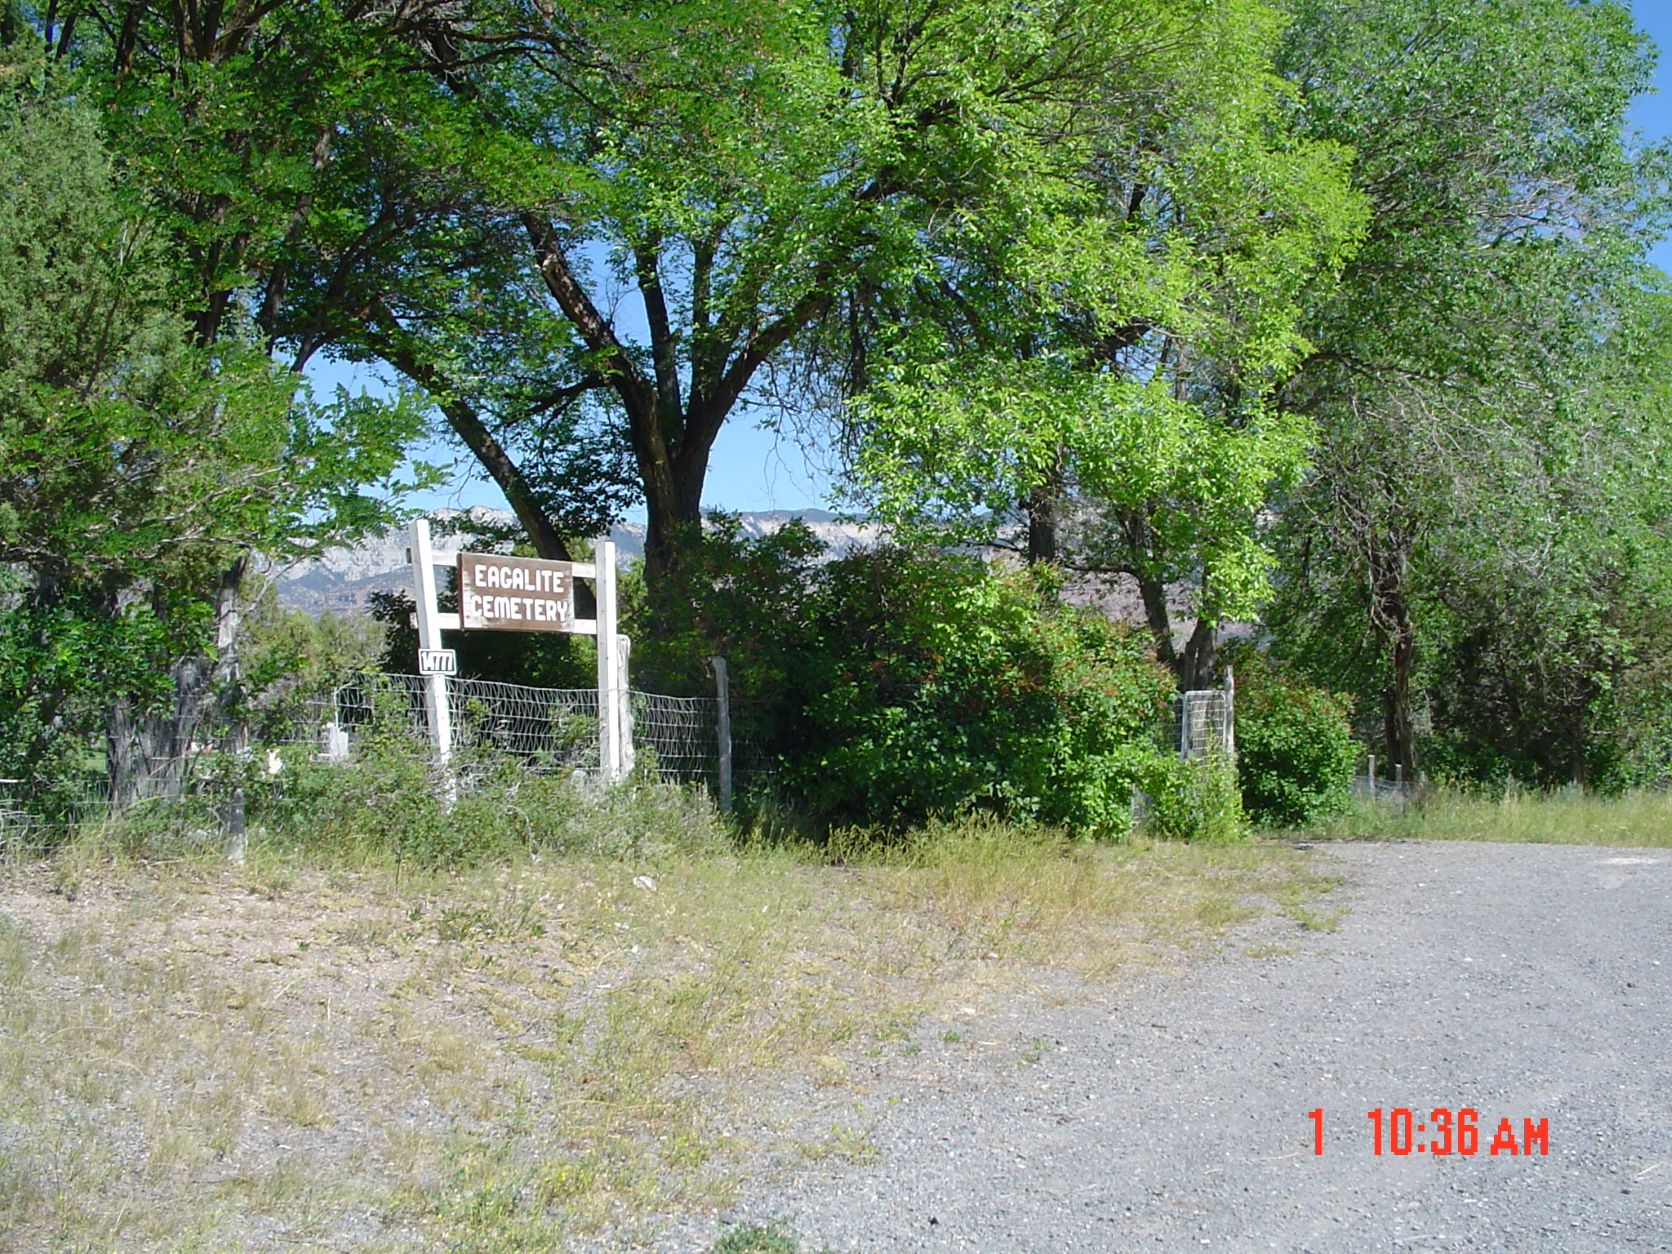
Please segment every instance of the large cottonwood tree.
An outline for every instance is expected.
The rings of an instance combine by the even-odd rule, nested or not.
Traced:
[[[1251,615],[1261,598],[1268,558],[1254,531],[1273,484],[1294,478],[1306,454],[1307,428],[1272,403],[1272,388],[1307,351],[1299,324],[1310,290],[1330,277],[1362,228],[1361,201],[1347,187],[1344,149],[1298,139],[1284,132],[1284,87],[1272,70],[1281,16],[1263,3],[1131,6],[1115,37],[1130,40],[1118,90],[1088,92],[1047,159],[1055,180],[1009,216],[988,211],[942,245],[929,286],[880,352],[857,412],[858,476],[863,496],[888,517],[994,541],[1025,527],[1027,556],[1135,581],[1157,649],[1185,687],[1200,686],[1213,671],[1213,635],[1223,617]],[[1169,587],[1193,588],[1195,628],[1182,648],[1175,639]]]
[[[1628,102],[1648,86],[1653,53],[1623,4],[1528,0],[1490,5],[1473,0],[1295,0],[1280,63],[1297,88],[1296,125],[1306,134],[1353,147],[1355,180],[1372,204],[1369,234],[1336,290],[1315,306],[1304,329],[1317,348],[1283,398],[1318,424],[1315,474],[1285,509],[1286,590],[1272,622],[1289,648],[1378,706],[1385,754],[1413,773],[1428,708],[1422,677],[1460,637],[1497,615],[1507,640],[1532,588],[1565,588],[1565,619],[1574,630],[1589,579],[1574,580],[1574,534],[1635,528],[1652,501],[1623,494],[1602,474],[1576,492],[1573,470],[1606,463],[1569,454],[1600,419],[1596,398],[1609,395],[1621,458],[1659,464],[1655,390],[1640,377],[1659,319],[1639,314],[1643,247],[1664,225],[1667,151],[1632,147],[1624,125]],[[1636,363],[1640,417],[1619,421],[1619,365]],[[1568,513],[1574,509],[1619,519],[1576,529]],[[1503,650],[1473,648],[1452,655],[1505,658]],[[1517,669],[1540,667],[1531,650]]]
[[[1309,274],[1347,236],[1329,155],[1262,138],[1275,122],[1266,62],[1276,17],[1264,6],[1062,0],[1020,8],[978,0],[795,5],[757,3],[649,5],[626,16],[610,5],[571,4],[547,12],[479,5],[413,36],[462,136],[442,177],[410,150],[365,169],[359,216],[388,201],[415,221],[408,250],[358,279],[363,323],[336,342],[394,365],[434,395],[453,429],[504,489],[538,551],[562,556],[565,531],[600,523],[634,495],[649,509],[648,573],[655,582],[676,558],[679,531],[696,525],[713,443],[728,420],[784,413],[778,382],[793,380],[792,410],[862,391],[920,319],[1003,337],[990,312],[1064,283],[1097,345],[1079,355],[1164,354],[1152,327],[1190,321],[1197,343],[1235,337],[1248,373],[1285,354],[1285,270]],[[1168,255],[1188,233],[1168,229],[1189,207],[1196,270]],[[442,215],[424,207],[447,187],[459,189]],[[1211,292],[1218,285],[1239,293],[1234,313]],[[878,409],[848,410],[862,428]]]

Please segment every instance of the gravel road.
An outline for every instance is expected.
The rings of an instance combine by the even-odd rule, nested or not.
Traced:
[[[883,1084],[871,1166],[807,1169],[762,1186],[728,1220],[780,1218],[810,1249],[1040,1251],[1159,1249],[1346,1251],[1480,1250],[1551,1251],[1672,1250],[1672,852],[1550,846],[1406,843],[1333,845],[1315,852],[1347,881],[1326,904],[1347,908],[1336,932],[1305,932],[1279,919],[1207,962],[1150,976],[1059,1008],[1013,1009],[972,1030],[1039,1045],[980,1052],[927,1042],[915,1075]],[[1478,1109],[1481,1139],[1475,1155],[1374,1154],[1369,1111],[1407,1108],[1426,1126],[1412,1140],[1432,1143],[1435,1107]],[[1548,1155],[1489,1154],[1500,1117],[1522,1142],[1528,1120],[1548,1120]],[[666,1234],[671,1248],[705,1248],[725,1226]],[[1324,1110],[1324,1153],[1316,1155],[1310,1110]],[[1274,939],[1294,948],[1276,956],[1251,956]]]

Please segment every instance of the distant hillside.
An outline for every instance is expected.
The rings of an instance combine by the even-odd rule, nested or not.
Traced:
[[[331,549],[316,559],[298,562],[271,572],[282,604],[315,613],[330,611],[349,614],[366,610],[368,594],[375,591],[413,591],[407,529],[399,528],[354,546]],[[761,536],[775,533],[794,518],[801,518],[835,555],[874,542],[881,531],[876,525],[841,523],[825,510],[749,512],[739,515],[744,535]],[[461,549],[468,549],[475,543],[450,532],[450,525],[462,511],[440,511],[432,517],[437,561],[451,561]],[[625,522],[611,531],[623,557],[643,556],[645,525]],[[469,518],[491,526],[511,526],[515,521],[508,511],[477,507],[467,511]]]

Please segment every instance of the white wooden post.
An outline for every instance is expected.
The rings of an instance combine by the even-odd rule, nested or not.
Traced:
[[[718,774],[718,799],[721,812],[731,813],[733,798],[732,761],[732,745],[729,706],[729,687],[726,658],[714,655],[711,664],[715,678],[717,702]]]
[[[1236,755],[1235,736],[1235,685],[1233,668],[1227,664],[1224,678],[1225,716],[1224,748],[1228,757],[1235,759]]]
[[[413,563],[420,649],[443,649],[440,616],[436,592],[435,563],[427,520],[420,518],[411,523],[411,558]],[[445,766],[450,758],[452,742],[448,677],[441,674],[431,674],[425,677],[425,697],[427,720],[438,764]]]
[[[600,729],[600,759],[602,775],[606,783],[622,779],[624,760],[622,741],[620,653],[617,635],[616,574],[616,554],[614,541],[601,537],[595,543],[594,561],[597,609],[598,705]]]

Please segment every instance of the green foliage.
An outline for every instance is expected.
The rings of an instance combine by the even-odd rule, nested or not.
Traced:
[[[1412,770],[1420,736],[1439,774],[1617,786],[1664,777],[1670,740],[1672,313],[1644,247],[1667,223],[1672,151],[1625,132],[1626,107],[1649,83],[1654,53],[1619,0],[1063,0],[916,4],[482,5],[443,14],[286,1],[218,9],[6,6],[0,33],[0,773],[71,793],[93,736],[157,723],[157,759],[170,760],[216,693],[237,713],[240,684],[224,634],[243,554],[289,557],[388,520],[379,494],[422,421],[413,402],[309,397],[292,372],[323,351],[398,369],[501,483],[536,548],[549,554],[641,498],[650,510],[650,561],[628,598],[637,678],[674,692],[708,691],[707,656],[726,654],[738,694],[772,699],[764,731],[821,814],[891,821],[970,804],[1106,828],[1138,773],[1137,644],[1070,614],[1038,610],[1025,581],[892,554],[820,565],[804,530],[746,545],[735,522],[693,534],[714,440],[741,405],[774,419],[841,414],[860,496],[903,527],[1013,540],[1023,512],[1079,567],[1136,578],[1157,652],[1194,682],[1219,620],[1255,613],[1274,591],[1273,646],[1327,688],[1350,690],[1389,754]],[[1327,804],[1340,726],[1310,696],[1274,721],[1250,807],[1291,815]],[[466,672],[564,686],[591,683],[586,641],[478,633],[460,643]],[[243,705],[327,676],[320,650],[364,651],[258,611]],[[1193,600],[1201,635],[1176,656],[1168,597]],[[404,606],[388,603],[388,661],[412,664]]]
[[[122,712],[124,742],[135,715],[173,716],[177,731],[197,714],[216,635],[235,599],[236,577],[251,549],[281,559],[385,523],[391,506],[360,491],[390,473],[422,421],[412,407],[351,400],[319,405],[275,362],[247,323],[230,315],[213,340],[194,333],[190,308],[181,292],[183,241],[160,223],[109,155],[98,114],[73,74],[25,40],[0,52],[0,305],[0,557],[8,583],[0,593],[0,633],[10,667],[0,693],[21,715],[0,732],[0,757],[8,774],[46,785]],[[163,759],[185,751],[177,744],[156,754]]]
[[[1318,423],[1314,474],[1280,516],[1287,577],[1270,623],[1278,650],[1329,686],[1349,689],[1373,718],[1379,751],[1411,770],[1421,739],[1436,771],[1548,783],[1603,776],[1619,745],[1612,691],[1661,652],[1666,618],[1666,343],[1664,278],[1645,266],[1645,245],[1666,228],[1671,153],[1665,143],[1641,146],[1626,128],[1627,104],[1649,86],[1654,53],[1625,4],[1527,0],[1485,6],[1470,0],[1293,0],[1279,65],[1295,84],[1294,122],[1303,134],[1354,149],[1353,178],[1373,205],[1368,233],[1337,287],[1313,301],[1305,332],[1319,350],[1286,389],[1286,402]]]
[[[1257,652],[1248,649],[1234,655],[1237,770],[1243,807],[1252,821],[1274,827],[1297,827],[1346,810],[1352,803],[1351,785],[1360,750],[1352,735],[1350,701],[1308,682]]]
[[[890,546],[827,559],[809,530],[794,523],[752,541],[723,516],[687,548],[677,576],[645,594],[641,584],[624,618],[646,643],[634,651],[639,682],[675,691],[712,692],[707,659],[725,655],[739,722],[776,752],[778,802],[827,826],[898,827],[970,807],[1106,834],[1127,830],[1131,786],[1152,751],[1152,732],[1164,714],[1170,681],[1151,659],[1145,637],[1113,626],[1101,615],[1064,608],[1046,571],[1000,571],[973,557],[919,554]]]
[[[261,580],[251,590],[241,617],[239,648],[247,714],[253,739],[261,744],[276,741],[303,724],[309,704],[362,673],[376,669],[384,642],[380,623],[363,615],[340,615],[329,611],[316,615],[280,605],[274,583]]]
[[[1342,147],[1294,135],[1288,126],[1286,89],[1272,71],[1282,20],[1268,5],[1237,0],[1214,5],[1142,3],[1084,9],[1099,56],[1121,48],[1119,82],[1081,102],[1087,121],[1060,134],[1044,126],[1054,152],[1032,168],[1023,198],[982,207],[946,245],[923,296],[885,336],[857,409],[858,495],[889,520],[986,538],[1061,512],[1065,519],[1049,543],[1082,570],[1131,575],[1144,582],[1156,647],[1169,660],[1174,644],[1162,589],[1184,585],[1205,624],[1254,614],[1267,593],[1271,557],[1256,526],[1273,493],[1292,486],[1305,466],[1311,426],[1279,404],[1274,390],[1309,350],[1301,324],[1311,290],[1328,282],[1364,229],[1364,200],[1349,186]]]
[[[1236,764],[1223,754],[1210,753],[1186,760],[1170,754],[1158,754],[1147,762],[1140,781],[1147,802],[1142,826],[1145,832],[1161,839],[1224,843],[1245,839],[1250,831],[1241,799]]]
[[[1163,712],[1170,682],[1149,657],[1146,642],[1095,614],[1062,609],[1029,572],[1000,573],[969,557],[921,557],[888,548],[851,555],[820,568],[806,617],[813,631],[810,652],[791,679],[798,716],[782,748],[784,784],[829,822],[907,824],[972,806],[1100,833],[1125,831],[1132,784],[1148,758],[1150,733]]]
[[[810,594],[826,551],[803,521],[794,518],[775,530],[753,539],[744,535],[737,516],[712,512],[700,532],[682,536],[682,558],[662,585],[647,587],[641,568],[622,581],[622,622],[635,641],[633,665],[637,683],[664,693],[706,695],[714,690],[708,659],[716,655],[726,657],[733,690],[744,699],[768,697],[789,686],[814,642]]]

